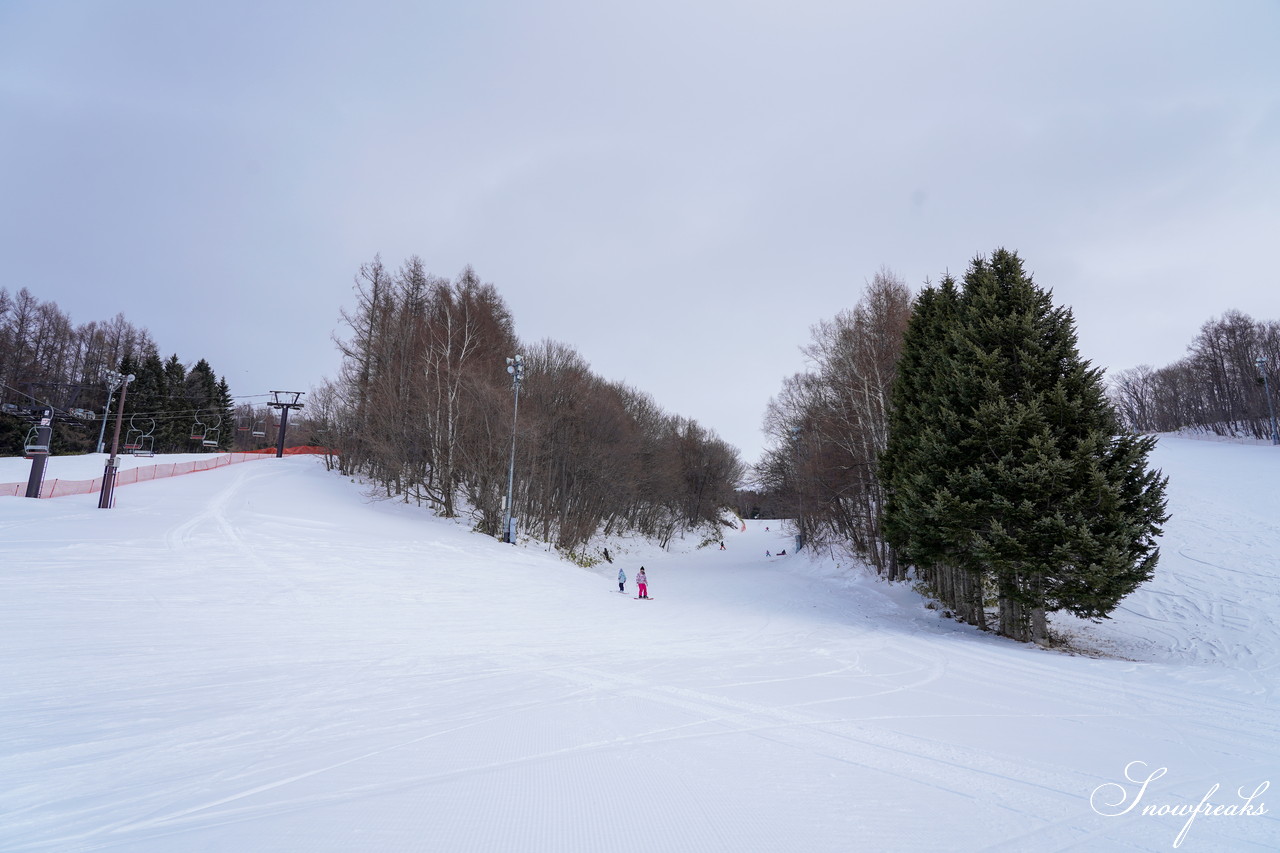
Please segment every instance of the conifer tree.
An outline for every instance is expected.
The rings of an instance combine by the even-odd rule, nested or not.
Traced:
[[[987,567],[965,546],[966,507],[957,500],[950,473],[962,466],[963,424],[955,413],[965,408],[968,392],[955,383],[959,357],[958,316],[960,295],[954,279],[947,275],[938,287],[927,287],[918,295],[904,341],[891,401],[887,446],[879,469],[887,492],[884,533],[902,561],[915,566],[921,581],[958,619],[985,627],[984,594]]]
[[[1000,250],[971,263],[960,294],[947,287],[922,294],[905,345],[884,467],[887,487],[886,534],[904,558],[921,568],[927,585],[965,621],[981,621],[982,615],[962,606],[994,583],[999,605],[999,632],[1020,640],[1047,641],[1047,612],[1060,609],[1088,618],[1102,618],[1152,574],[1157,558],[1156,538],[1165,519],[1164,478],[1145,467],[1154,440],[1120,435],[1098,371],[1079,357],[1071,311],[1053,306],[1051,295],[1034,284],[1015,253]],[[953,566],[965,570],[957,579],[950,574]]]
[[[158,445],[163,444],[165,452],[182,452],[189,449],[191,429],[193,421],[193,411],[185,396],[186,376],[186,368],[175,352],[164,364],[167,395],[164,408],[164,414],[160,431],[162,438],[157,441]]]
[[[233,398],[229,386],[224,376],[217,380],[215,401],[216,409],[222,425],[218,440],[218,450],[231,450],[234,440],[236,423]]]
[[[140,437],[148,432],[152,434],[152,449],[154,449],[155,429],[158,424],[157,412],[164,406],[167,394],[163,365],[154,344],[148,342],[142,348],[142,357],[127,356],[122,362],[122,372],[135,374],[135,380],[130,384],[128,392],[128,405],[125,414],[126,432],[121,435],[122,442],[130,440],[137,445],[141,444]]]
[[[200,359],[186,374],[184,392],[189,408],[193,413],[192,422],[198,426],[191,435],[201,434],[208,440],[220,441],[222,433],[232,424],[223,422],[216,377],[212,368],[205,359]],[[201,450],[203,444],[199,441],[194,441],[194,450]]]

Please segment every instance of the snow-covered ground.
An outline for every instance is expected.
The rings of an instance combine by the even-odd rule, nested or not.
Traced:
[[[1280,449],[1164,439],[1153,460],[1170,475],[1171,512],[1158,575],[1102,626],[1061,622],[1091,654],[1070,655],[1017,645],[941,618],[910,591],[820,559],[764,556],[790,543],[777,522],[749,521],[745,532],[726,531],[727,550],[616,547],[615,564],[581,569],[534,545],[510,547],[404,504],[366,501],[360,488],[308,457],[273,459],[119,489],[115,509],[97,510],[95,494],[47,500],[0,498],[0,851],[787,851],[1272,850],[1280,848],[1280,811],[1266,785],[1280,776],[1280,569]],[[613,576],[620,565],[630,577],[647,566],[653,601],[618,594]],[[0,459],[0,482],[25,480],[27,462]],[[70,460],[53,459],[50,476],[74,477]]]

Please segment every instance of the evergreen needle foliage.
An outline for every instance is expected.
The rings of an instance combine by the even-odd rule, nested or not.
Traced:
[[[1103,388],[1102,373],[1079,356],[1071,311],[1053,306],[1051,294],[1035,285],[1017,254],[1002,249],[972,262],[960,287],[949,277],[918,295],[893,390],[888,442],[879,468],[886,492],[884,533],[901,558],[916,567],[926,587],[963,620],[986,627],[985,602],[993,592],[999,605],[999,632],[1020,640],[1047,641],[1046,613],[1061,609],[1085,618],[1105,618],[1123,598],[1151,577],[1158,557],[1156,540],[1165,519],[1165,478],[1146,467],[1155,440],[1121,433]]]

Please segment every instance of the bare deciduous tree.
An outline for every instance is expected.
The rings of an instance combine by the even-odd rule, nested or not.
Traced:
[[[790,379],[767,409],[764,427],[773,442],[756,474],[768,489],[789,495],[799,534],[812,546],[851,547],[885,575],[897,579],[899,571],[892,552],[885,544],[879,527],[883,497],[876,471],[878,457],[885,447],[890,391],[905,329],[910,316],[910,291],[903,281],[884,268],[875,275],[857,306],[813,327],[811,343],[802,348],[813,369]]]
[[[367,475],[385,495],[427,503],[448,516],[458,512],[460,495],[482,532],[500,533],[514,417],[511,380],[503,370],[505,358],[520,351],[510,314],[496,289],[467,268],[452,282],[426,273],[420,260],[412,257],[393,277],[377,261],[361,268],[355,284],[357,306],[342,315],[351,335],[338,341],[344,357],[343,372],[327,393],[333,404],[323,419],[343,472]],[[546,341],[524,350],[526,369],[517,430],[514,512],[522,527],[570,552],[602,532],[634,530],[666,540],[678,530],[715,523],[721,508],[729,505],[742,470],[735,451],[695,423],[664,415],[647,396],[596,377],[579,354],[565,344]]]
[[[1188,356],[1159,370],[1145,365],[1118,373],[1109,383],[1109,394],[1124,427],[1137,432],[1168,432],[1190,427],[1221,435],[1263,437],[1270,435],[1269,412],[1257,364],[1261,358],[1269,371],[1280,369],[1280,322],[1259,322],[1238,311],[1229,311],[1220,318],[1206,322],[1188,348]]]

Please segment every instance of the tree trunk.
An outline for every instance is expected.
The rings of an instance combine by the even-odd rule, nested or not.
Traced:
[[[1030,609],[1030,622],[1029,627],[1031,640],[1038,646],[1048,646],[1047,616],[1044,606],[1043,583],[1043,576],[1036,574],[1031,584],[1035,603]]]
[[[1045,608],[1038,606],[1030,609],[1030,622],[1031,640],[1037,645],[1044,647],[1048,647],[1048,639],[1047,618]]]
[[[1016,577],[1001,576],[999,583],[1000,587],[999,600],[1000,627],[999,632],[1003,635],[1020,642],[1027,642],[1030,638],[1026,608],[1017,597],[1018,593]]]
[[[989,630],[985,609],[985,577],[980,572],[975,579],[976,581],[973,592],[974,598],[974,605],[976,612],[976,624],[981,630],[985,631]]]

